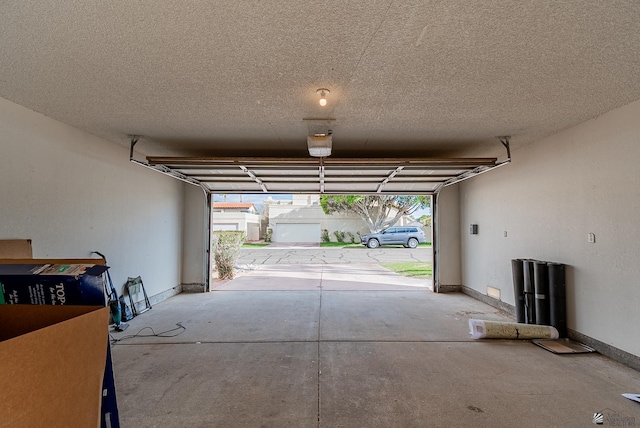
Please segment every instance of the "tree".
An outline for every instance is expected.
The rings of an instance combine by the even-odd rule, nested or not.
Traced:
[[[422,215],[418,220],[419,222],[425,226],[431,226],[432,224],[432,216],[430,215]]]
[[[430,198],[426,196],[377,195],[322,195],[320,199],[320,203],[325,213],[329,215],[335,213],[341,212],[348,213],[356,213],[362,218],[372,233],[376,233],[393,225],[404,215],[410,215],[418,209],[430,206]]]

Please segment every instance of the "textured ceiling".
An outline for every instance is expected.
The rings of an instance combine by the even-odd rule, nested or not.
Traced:
[[[0,3],[0,96],[60,121],[122,145],[129,145],[129,134],[143,135],[136,149],[146,156],[307,156],[306,137],[317,126],[331,125],[335,156],[397,157],[504,156],[504,149],[495,136],[512,135],[512,149],[640,98],[640,4],[637,0],[523,1],[401,1],[376,0],[278,1],[39,1],[5,0]],[[330,88],[327,107],[319,107],[316,88]],[[304,121],[310,118],[335,120],[328,122]]]

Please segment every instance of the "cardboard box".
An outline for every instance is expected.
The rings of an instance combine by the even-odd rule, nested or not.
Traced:
[[[37,278],[33,270],[35,265],[42,274],[42,265],[74,265],[103,266],[103,269],[93,268],[78,276],[71,276],[66,279],[73,282],[70,284],[80,290],[80,299],[77,298],[77,292],[75,298],[65,297],[65,305],[89,305],[104,306],[105,302],[103,278],[103,274],[95,275],[101,270],[106,272],[105,260],[101,258],[79,259],[33,259],[29,258],[23,259],[11,258],[7,259],[0,259],[0,265],[15,265],[22,264],[31,265],[30,267],[0,266],[0,270],[8,274],[12,273],[17,276],[13,279],[22,285],[14,285],[16,289],[38,290],[37,283],[35,287],[33,281],[52,281],[56,278],[44,276]],[[104,369],[102,386],[101,427],[119,428],[119,418],[116,393],[110,350],[108,346]],[[0,299],[4,298],[3,288],[0,284]],[[0,428],[4,426],[0,416]],[[6,257],[16,257],[15,253]],[[71,269],[64,269],[68,274]],[[45,299],[40,299],[43,303]]]
[[[88,258],[58,259],[48,258],[44,259],[24,258],[16,258],[11,257],[7,258],[0,258],[0,264],[35,264],[56,263],[79,264],[86,264],[105,265],[105,260],[100,258]]]
[[[109,310],[104,307],[84,306],[8,305],[0,305],[0,415],[0,427],[38,428],[43,427],[100,427],[102,386],[107,351]]]
[[[15,304],[73,305],[105,305],[104,285],[102,275],[109,267],[102,265],[71,263],[45,263],[43,264],[0,264],[0,303]]]
[[[32,258],[32,245],[30,239],[23,240],[0,240],[0,258],[17,258],[28,259]]]

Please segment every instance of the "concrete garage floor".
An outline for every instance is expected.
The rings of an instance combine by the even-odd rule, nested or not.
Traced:
[[[625,392],[640,392],[640,373],[596,354],[557,356],[526,341],[478,341],[469,338],[468,318],[511,320],[506,314],[462,294],[436,294],[375,265],[271,265],[247,273],[207,294],[179,294],[131,321],[129,330],[112,336],[118,338],[135,334],[144,327],[151,327],[157,333],[175,328],[179,322],[187,329],[176,337],[134,337],[112,346],[121,422],[122,427],[475,427],[558,427],[591,426],[594,412],[603,412],[609,423],[615,418],[640,425],[640,405],[620,396]]]

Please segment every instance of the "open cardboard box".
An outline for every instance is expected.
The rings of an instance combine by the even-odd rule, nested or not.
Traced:
[[[80,290],[80,296],[76,295],[74,299],[70,294],[65,300],[65,305],[46,305],[43,314],[51,314],[55,309],[74,312],[71,305],[97,305],[92,309],[104,312],[106,317],[103,340],[98,348],[92,345],[88,346],[83,340],[76,343],[69,342],[64,348],[70,352],[83,352],[87,349],[106,349],[106,358],[104,352],[100,356],[92,355],[87,355],[93,365],[100,361],[102,377],[101,402],[99,416],[102,427],[119,427],[119,421],[115,385],[112,366],[111,354],[107,344],[109,310],[104,308],[105,303],[102,275],[98,276],[82,274],[72,276],[68,275],[64,278],[54,275],[41,276],[28,272],[32,267],[38,270],[45,265],[63,265],[71,267],[82,265],[98,267],[105,266],[105,260],[101,258],[77,259],[32,259],[30,249],[31,244],[28,239],[28,247],[23,240],[16,244],[23,250],[17,251],[13,242],[0,241],[0,249],[4,245],[8,252],[0,251],[0,255],[5,258],[0,258],[0,304],[6,290],[10,289],[20,294],[19,289],[37,291],[27,299],[22,299],[24,303],[35,299],[34,303],[44,303],[42,296],[38,297],[38,290],[43,290],[45,283],[50,284],[57,279],[61,279],[69,286],[69,290]],[[37,427],[46,426],[62,427],[75,426],[81,427],[88,426],[96,426],[92,423],[71,422],[66,418],[61,417],[47,421],[45,417],[33,420],[29,419],[18,420],[11,418],[3,418],[7,411],[2,399],[4,395],[0,391],[0,427],[26,427],[33,426]],[[50,318],[39,319],[38,313],[33,313],[25,318],[31,321],[24,324],[27,330],[18,330],[26,333],[32,331],[31,327],[39,328],[45,325],[53,324]],[[86,416],[93,413],[95,409],[78,407],[85,404],[80,402],[76,404],[71,401],[61,401],[54,397],[51,402],[59,402],[65,406],[65,410],[73,409],[77,412],[86,412]],[[73,382],[70,377],[67,381],[61,381],[60,388],[65,388],[65,394],[57,394],[65,400],[70,391],[75,391]],[[4,388],[4,382],[15,381],[19,377],[6,377],[3,371],[9,370],[0,359],[0,377],[4,377],[0,382],[0,387]],[[25,406],[30,405],[29,412],[40,412],[38,409],[42,401],[39,397],[37,401],[25,401]],[[0,305],[0,315],[16,309],[10,309],[11,305]],[[2,271],[6,275],[12,273],[22,275],[22,278],[12,278],[2,277]],[[4,337],[13,337],[17,340],[17,331],[14,336],[0,336],[0,348],[4,349]],[[6,282],[7,278],[11,281],[19,279],[20,287],[14,282],[12,287]],[[31,386],[40,383],[31,377],[29,381]],[[32,265],[27,270],[17,265]],[[23,343],[23,349],[29,349],[29,343]],[[10,332],[12,329],[3,329],[0,324],[0,330]],[[0,351],[0,358],[4,356],[6,351]],[[16,402],[7,400],[6,406]],[[51,363],[50,370],[55,370],[55,366]],[[95,336],[95,343],[100,341]],[[83,334],[76,335],[82,339]],[[10,317],[4,316],[1,321]],[[21,307],[26,307],[26,305],[15,305]],[[37,352],[43,351],[36,347]],[[24,320],[25,316],[17,318]],[[23,360],[19,356],[18,362]],[[40,309],[32,309],[36,312]],[[62,317],[66,320],[70,317]],[[94,343],[93,338],[90,343]],[[37,339],[34,343],[38,343]]]
[[[28,259],[32,258],[32,241],[29,239],[15,239],[11,240],[0,240],[0,258],[19,258]]]
[[[100,427],[102,387],[108,341],[109,308],[94,306],[4,305],[0,305],[0,417],[0,427]]]

